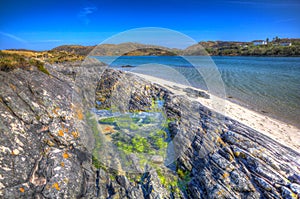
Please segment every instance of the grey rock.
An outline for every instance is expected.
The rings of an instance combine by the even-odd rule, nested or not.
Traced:
[[[52,76],[46,75],[38,70],[28,71],[19,69],[8,72],[0,72],[0,159],[0,198],[98,198],[141,198],[278,198],[299,198],[300,177],[299,168],[300,153],[288,148],[252,129],[231,119],[210,110],[199,103],[190,101],[183,96],[176,96],[166,88],[149,82],[132,74],[109,69],[97,68],[92,65],[85,70],[77,65],[70,65],[46,65]],[[85,109],[95,108],[99,109],[110,108],[114,104],[119,111],[147,111],[151,107],[153,99],[163,99],[165,112],[170,121],[168,125],[173,146],[172,165],[160,165],[160,173],[154,169],[149,172],[143,173],[144,169],[139,163],[139,158],[133,154],[129,157],[132,161],[133,166],[140,174],[119,173],[107,168],[99,168],[97,173],[92,163],[92,150],[95,144],[95,140],[83,113]],[[162,164],[161,157],[155,157],[154,161]],[[102,73],[102,77],[98,83],[98,72]],[[169,179],[167,183],[162,181],[163,177]],[[83,105],[82,97],[87,99]],[[195,92],[188,90],[191,94]]]
[[[1,172],[0,183],[0,198],[72,198],[84,197],[94,192],[90,185],[94,183],[94,172],[91,165],[91,157],[83,158],[81,154],[88,153],[87,149],[81,144],[79,136],[75,136],[76,129],[72,124],[76,121],[71,108],[72,86],[72,81],[66,77],[56,72],[49,76],[37,70],[29,71],[19,69],[6,73],[0,71],[0,94],[1,148],[0,158],[1,158],[0,168]],[[77,151],[75,154],[74,145]],[[63,156],[64,153],[68,155]]]

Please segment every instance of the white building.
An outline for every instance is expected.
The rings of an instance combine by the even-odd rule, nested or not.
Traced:
[[[293,44],[290,42],[282,42],[281,41],[280,46],[291,46]]]
[[[256,46],[261,45],[267,45],[267,42],[263,40],[256,40],[252,41],[254,43],[252,44]]]

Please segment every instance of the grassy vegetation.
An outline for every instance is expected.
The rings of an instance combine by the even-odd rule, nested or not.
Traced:
[[[126,163],[126,156],[133,153],[139,158],[139,162],[141,167],[145,166],[145,163],[152,164],[148,160],[144,155],[146,154],[151,155],[160,155],[163,159],[166,155],[166,149],[168,145],[168,124],[165,124],[171,120],[166,120],[166,122],[160,124],[161,117],[156,114],[161,113],[164,118],[166,117],[162,110],[163,101],[153,100],[152,104],[147,112],[148,114],[144,114],[140,112],[135,112],[121,115],[121,116],[106,118],[99,120],[100,125],[108,126],[112,126],[114,132],[106,134],[111,140],[119,150],[121,160],[122,156]]]
[[[2,52],[21,56],[25,58],[38,60],[43,62],[56,63],[72,62],[76,61],[80,61],[84,60],[84,56],[78,55],[70,52],[62,51],[53,51],[55,50],[47,51],[38,51],[18,50],[3,50]]]
[[[29,62],[22,56],[20,55],[4,53],[5,52],[0,51],[0,69],[1,71],[5,71],[7,72],[13,70],[17,68],[28,69],[30,66]]]
[[[111,124],[115,122],[115,118],[113,117],[109,117],[111,118],[104,118],[98,121],[101,123],[104,124]]]
[[[35,66],[39,70],[48,75],[50,74],[45,67],[44,64],[46,62],[53,64],[54,63],[62,63],[67,62],[82,61],[84,58],[84,56],[78,55],[72,53],[61,51],[45,51],[37,52],[39,51],[19,50],[3,50],[1,51],[0,52],[0,69],[1,71],[5,71],[7,72],[18,68],[25,69],[30,69],[31,66]]]
[[[191,171],[183,171],[182,169],[178,168],[177,171],[177,173],[179,177],[177,184],[177,186],[181,189],[179,190],[186,191],[188,183],[191,181],[190,172]]]
[[[44,73],[48,75],[50,75],[49,71],[45,68],[44,63],[43,63],[40,61],[34,59],[30,59],[29,61],[30,65],[36,66],[38,69],[39,70]]]
[[[25,56],[21,53],[22,54],[9,53],[1,51],[0,52],[0,71],[7,71],[5,72],[11,71],[18,68],[25,69],[25,70],[30,68],[30,66],[34,66],[36,67],[42,72],[48,75],[50,74],[44,66],[44,63],[38,60],[31,58],[29,58]]]
[[[156,171],[161,182],[163,186],[170,190],[172,192],[180,195],[180,191],[184,192],[185,193],[187,192],[187,188],[188,184],[190,181],[191,180],[190,173],[189,171],[184,171],[180,169],[177,169],[177,175],[171,174],[164,171],[160,168],[156,168]]]
[[[47,51],[48,55],[48,57],[44,60],[46,61],[53,64],[54,63],[74,62],[77,61],[83,61],[85,57],[80,55],[75,54],[63,51]]]
[[[300,45],[284,46],[276,45],[268,44],[270,45],[265,45],[255,46],[252,44],[250,44],[246,46],[242,46],[234,44],[228,46],[213,48],[214,47],[206,48],[207,52],[211,55],[234,56],[238,55],[243,56],[300,56]]]
[[[139,115],[131,114],[125,114],[121,116],[101,119],[99,122],[100,124],[109,125],[113,125],[115,130],[118,131],[111,134],[112,142],[122,151],[126,154],[133,153],[131,152],[140,153],[146,153],[152,155],[160,155],[164,157],[165,155],[168,144],[167,140],[168,136],[168,124],[164,123],[156,127],[157,129],[149,130],[149,133],[146,132],[148,127],[146,126],[159,123],[158,119],[150,114],[140,118]],[[153,111],[156,112],[162,112],[161,108],[154,102],[149,113]]]
[[[156,168],[156,170],[158,177],[159,178],[161,183],[164,187],[168,189],[172,192],[180,195],[180,191],[181,189],[179,185],[180,180],[179,177],[173,174],[168,173],[160,168]]]
[[[86,115],[87,122],[89,126],[90,126],[94,136],[95,141],[95,145],[92,154],[92,163],[95,167],[96,168],[102,168],[103,166],[100,161],[99,161],[97,157],[98,157],[98,153],[101,149],[102,141],[100,135],[99,137],[98,122],[91,116],[93,115],[89,112],[87,112]]]
[[[133,152],[135,151],[139,153],[146,153],[148,152],[150,148],[150,144],[148,143],[147,139],[138,135],[136,135],[130,140],[132,141],[127,142],[117,141],[116,144],[118,147],[120,149],[127,152]]]
[[[148,125],[156,122],[157,118],[153,118],[150,113],[148,117],[143,117],[143,121],[140,125],[141,119],[133,114],[126,114],[121,116],[102,119],[98,123],[105,125],[114,125],[117,132],[111,133],[112,142],[118,147],[119,151],[120,159],[124,161],[125,166],[131,166],[132,162],[128,162],[128,154],[134,153],[138,157],[141,168],[147,164],[155,169],[162,184],[166,188],[179,197],[182,193],[186,193],[187,186],[190,181],[190,172],[177,168],[177,173],[168,172],[162,168],[160,164],[149,161],[149,157],[145,156],[145,154],[152,155],[157,155],[165,157],[168,144],[167,140],[169,136],[168,126],[169,122],[173,122],[174,120],[167,119],[166,123],[164,123],[158,128],[148,133],[146,137],[139,133],[140,129],[144,125]],[[141,175],[130,174],[126,174],[127,178],[131,181],[139,184],[143,178]],[[162,112],[159,102],[153,101],[152,105],[149,112]],[[101,168],[104,166],[96,159],[96,153],[93,157],[93,163],[96,168]],[[102,141],[99,138],[98,131],[96,131],[95,138],[97,143]],[[96,121],[91,121],[90,125],[94,126],[96,125]],[[94,151],[95,152],[99,150],[97,144],[96,145]],[[127,131],[122,131],[124,127]]]

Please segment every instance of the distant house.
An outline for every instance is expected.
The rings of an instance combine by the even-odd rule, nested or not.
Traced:
[[[263,40],[255,40],[251,42],[254,44],[253,45],[257,46],[262,45],[267,45],[267,42]]]
[[[290,42],[282,42],[281,41],[280,46],[291,46],[293,44]]]

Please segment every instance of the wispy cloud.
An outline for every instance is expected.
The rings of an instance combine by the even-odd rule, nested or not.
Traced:
[[[12,34],[7,33],[3,32],[0,31],[1,36],[2,35],[10,38],[23,43],[27,43],[27,41],[23,39]]]
[[[97,7],[93,6],[86,6],[88,7],[84,7],[78,14],[79,19],[82,20],[87,26],[90,22],[90,21],[88,17],[88,15],[92,14],[93,13],[97,10]]]

